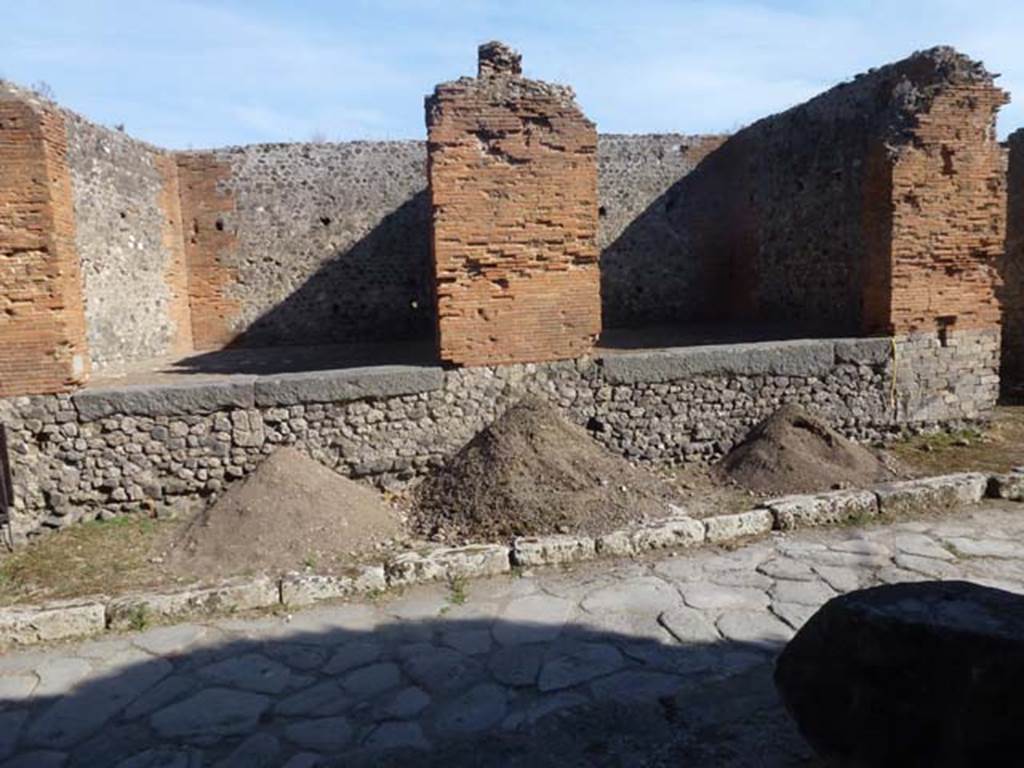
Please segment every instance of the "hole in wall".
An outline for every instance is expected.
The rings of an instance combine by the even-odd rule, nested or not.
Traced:
[[[332,223],[332,219],[327,216],[322,216],[318,219],[323,226],[328,226]]]
[[[225,222],[221,219],[217,219],[214,225],[216,230],[223,232],[225,228]]]
[[[598,215],[601,219],[602,218],[606,217],[607,213],[606,207],[604,206],[599,206],[598,211]]]

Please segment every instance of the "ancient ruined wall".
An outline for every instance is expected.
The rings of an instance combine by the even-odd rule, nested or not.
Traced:
[[[232,343],[258,346],[301,345],[430,337],[433,331],[428,227],[430,210],[425,195],[425,149],[422,141],[254,145],[179,155],[186,247],[191,273],[194,334],[197,348],[206,349]]]
[[[604,327],[615,327],[645,324],[678,317],[703,299],[694,292],[695,282],[692,277],[698,269],[689,238],[680,235],[672,228],[667,208],[669,190],[726,140],[726,136],[690,136],[678,134],[656,135],[598,135],[599,218],[598,245],[600,249],[601,287]]]
[[[760,121],[736,134],[677,186],[668,202],[677,235],[690,239],[700,273],[693,278],[709,301],[687,315],[795,322],[811,333],[907,332],[916,329],[935,330],[937,318],[957,314],[965,327],[986,327],[993,322],[994,259],[1001,238],[1003,189],[1000,179],[1001,155],[993,131],[996,109],[1006,100],[982,66],[947,48],[937,48],[862,75],[788,111]]]
[[[87,376],[89,368],[79,264],[75,246],[73,208],[64,117],[54,106],[0,83],[0,395],[58,392],[72,388]]]
[[[74,203],[76,247],[82,264],[88,341],[94,369],[101,370],[137,361],[185,352],[192,344],[176,167],[170,155],[118,132],[96,125],[72,113],[64,112],[68,138],[68,159]]]
[[[1024,385],[1024,128],[1012,134],[1008,140],[1009,156],[1007,179],[1008,213],[1004,260],[1002,265],[1003,283],[1000,295],[1003,312],[1001,375],[1005,391],[1019,393]]]
[[[440,357],[449,362],[473,365],[568,358],[587,353],[599,333],[601,324],[597,244],[597,137],[595,127],[578,109],[570,89],[521,78],[518,56],[502,45],[482,45],[479,76],[439,85],[427,102],[430,193],[433,212],[433,248]]]

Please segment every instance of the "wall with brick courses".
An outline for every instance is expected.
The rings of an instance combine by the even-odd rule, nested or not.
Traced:
[[[208,349],[233,343],[256,346],[301,345],[430,337],[433,331],[429,250],[429,206],[426,199],[425,148],[422,142],[354,142],[346,143],[253,145],[178,155],[187,249],[192,278],[193,325],[197,348]]]
[[[88,376],[89,367],[79,264],[75,248],[73,211],[64,117],[54,106],[0,82],[0,397],[25,393],[60,392],[71,388]]]
[[[715,459],[743,437],[749,427],[788,401],[805,404],[852,438],[871,440],[889,437],[908,427],[959,423],[985,417],[995,403],[997,335],[990,331],[956,331],[944,347],[929,337],[798,341],[669,350],[549,363],[455,369],[409,368],[342,374],[320,373],[148,388],[140,387],[65,395],[0,399],[0,420],[10,426],[16,495],[14,522],[22,534],[104,514],[192,509],[208,502],[280,445],[297,444],[340,473],[388,487],[401,487],[435,468],[527,391],[542,395],[611,450],[638,461],[665,463]],[[346,398],[338,378],[351,377]]]
[[[576,357],[589,351],[601,328],[597,233],[597,134],[594,126],[579,110],[569,89],[521,78],[517,68],[492,67],[483,54],[482,46],[480,76],[439,85],[427,101],[428,148],[439,353],[444,361],[466,365],[535,361]]]
[[[804,327],[807,334],[935,330],[937,317],[953,313],[962,327],[990,327],[995,321],[995,261],[1002,237],[1004,188],[1001,181],[1002,153],[994,137],[995,112],[1006,98],[982,67],[948,48],[926,51],[858,77],[784,113],[767,118],[737,133],[672,190],[668,204],[678,236],[692,241],[692,262],[698,265],[693,281],[708,300],[681,314],[681,319],[700,317],[788,321]]]
[[[74,203],[76,245],[83,273],[88,342],[94,370],[114,369],[127,363],[185,352],[192,345],[176,166],[172,156],[119,132],[96,125],[65,110],[68,140],[68,159]]]
[[[1004,390],[1019,395],[1024,387],[1024,129],[1015,132],[1008,138],[1009,164],[1007,177],[1008,213],[1005,253],[1002,267],[1003,285],[1000,294],[1003,313],[1001,373]]]

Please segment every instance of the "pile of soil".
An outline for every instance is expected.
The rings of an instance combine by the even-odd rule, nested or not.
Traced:
[[[539,398],[529,397],[510,407],[500,418],[480,432],[436,473],[423,481],[414,491],[411,523],[417,532],[436,540],[504,540],[516,536],[569,532],[595,535],[635,521],[665,516],[675,495],[670,485],[603,449],[585,430],[564,420],[556,410]]]
[[[199,513],[181,531],[170,554],[169,565],[180,574],[194,578],[221,577],[254,572],[280,573],[310,567],[319,572],[332,572],[373,553],[375,548],[402,536],[399,517],[377,492],[339,475],[295,448],[283,447],[271,454],[243,482],[233,485],[216,503]]]
[[[794,405],[786,405],[752,429],[745,439],[722,460],[719,467],[724,477],[756,493],[776,495],[823,491],[837,488],[862,487],[893,479],[894,475],[875,452],[845,438],[821,420]]]

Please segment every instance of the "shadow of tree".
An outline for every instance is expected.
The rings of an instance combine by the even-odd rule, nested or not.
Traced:
[[[23,701],[9,699],[0,706],[0,755],[16,754],[5,766],[116,766],[123,768],[226,766],[641,766],[784,766],[809,764],[809,752],[780,706],[771,681],[772,661],[780,646],[769,642],[673,642],[668,639],[569,625],[510,621],[482,616],[375,622],[364,606],[344,605],[308,610],[289,622],[282,618],[214,621],[207,628],[186,624],[71,647],[0,657],[0,673],[18,675],[20,668],[42,670],[36,694]],[[76,685],[88,662],[100,670]]]

